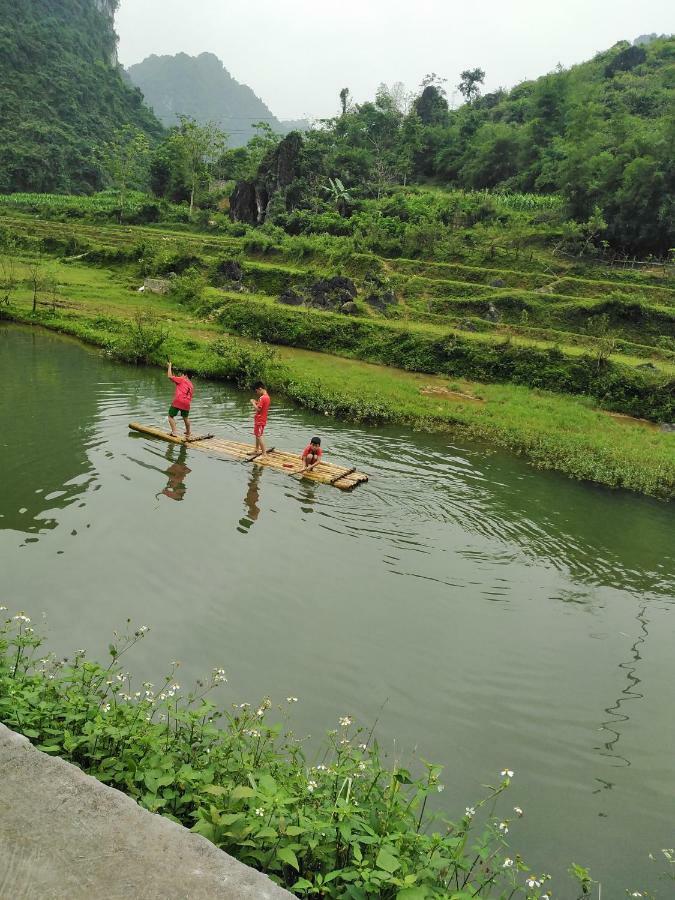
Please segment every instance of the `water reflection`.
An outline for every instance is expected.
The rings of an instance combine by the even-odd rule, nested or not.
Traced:
[[[244,505],[246,509],[246,515],[239,520],[237,529],[241,534],[246,534],[257,520],[260,514],[260,493],[259,486],[262,470],[260,466],[254,466],[248,481],[247,490],[244,500]]]
[[[618,725],[630,721],[630,716],[626,714],[624,707],[628,700],[643,699],[645,695],[637,689],[642,680],[637,676],[637,663],[642,659],[640,648],[645,642],[648,632],[647,626],[649,622],[646,616],[647,607],[643,605],[635,618],[639,625],[639,632],[630,650],[630,658],[618,664],[618,668],[625,674],[626,685],[619,696],[613,704],[604,710],[612,718],[601,723],[601,729],[610,737],[600,746],[595,748],[601,756],[613,758],[615,766],[631,766],[629,759],[617,752],[617,746],[621,738],[622,733]],[[612,783],[603,781],[603,788],[612,788]],[[601,792],[599,788],[595,793]]]
[[[178,448],[178,457],[175,456],[176,450],[176,445],[171,444],[165,454],[165,458],[172,464],[164,471],[168,478],[167,485],[160,493],[172,500],[177,501],[182,501],[185,497],[187,490],[185,483],[187,476],[192,470],[186,465],[187,450],[183,444]]]

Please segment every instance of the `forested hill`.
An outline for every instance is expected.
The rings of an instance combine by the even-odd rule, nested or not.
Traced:
[[[165,126],[177,125],[180,115],[190,116],[200,123],[213,122],[228,134],[230,147],[244,146],[255,133],[254,123],[264,121],[278,133],[286,130],[270,110],[251,88],[235,80],[217,57],[209,52],[195,57],[180,53],[174,56],[151,56],[127,70],[129,78],[142,92],[147,102]]]
[[[461,88],[468,102],[456,110],[448,110],[442,85],[429,85],[414,104],[423,125],[413,176],[428,176],[467,188],[499,188],[546,193],[560,191],[567,201],[570,214],[585,221],[599,208],[607,223],[607,238],[614,243],[639,252],[651,251],[666,252],[672,245],[675,127],[672,111],[675,100],[675,39],[645,35],[632,44],[624,40],[587,62],[522,83],[511,90],[480,95],[480,81],[472,81],[472,76],[485,74],[478,70],[463,73]]]
[[[102,185],[94,148],[117,134],[122,126],[130,124],[152,137],[162,134],[161,124],[144,105],[141,93],[124,82],[116,63],[116,36],[112,25],[117,0],[0,0],[0,192],[27,190],[64,192],[89,190]]]

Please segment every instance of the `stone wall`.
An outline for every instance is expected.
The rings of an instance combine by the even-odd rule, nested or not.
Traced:
[[[27,900],[181,900],[292,900],[292,896],[263,875],[233,859],[202,837],[165,818],[146,811],[122,793],[103,784],[68,763],[36,750],[27,739],[0,725],[0,897]]]

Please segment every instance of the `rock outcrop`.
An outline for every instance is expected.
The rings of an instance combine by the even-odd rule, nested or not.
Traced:
[[[299,175],[303,137],[299,132],[291,132],[264,158],[260,165],[255,178],[251,180],[240,180],[236,185],[230,200],[230,218],[234,221],[256,226],[263,224],[268,214],[272,202],[278,202],[286,209],[293,209],[295,198],[289,189]]]

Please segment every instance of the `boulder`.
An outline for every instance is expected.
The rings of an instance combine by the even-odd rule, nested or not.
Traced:
[[[492,302],[487,303],[487,308],[485,312],[484,317],[490,321],[495,322],[499,322],[501,319],[500,313],[496,307]]]
[[[241,180],[236,183],[234,190],[230,198],[230,207],[229,214],[232,221],[253,225],[261,224],[260,213],[260,206],[256,184],[252,181]]]
[[[366,298],[366,302],[374,308],[380,311],[384,311],[389,306],[395,305],[397,301],[394,292],[389,290],[379,292],[375,292],[371,294]]]
[[[351,315],[358,314],[358,308],[357,304],[352,301],[344,302],[340,307],[340,312],[344,314]]]
[[[489,286],[496,288],[502,288],[506,286],[506,282],[501,278],[495,278],[488,282]]]
[[[657,371],[657,367],[651,362],[647,362],[636,366],[637,369],[644,370],[653,371]]]
[[[280,295],[278,299],[279,302],[287,305],[298,306],[304,303],[303,297],[293,290],[289,288]]]
[[[479,330],[476,324],[469,319],[465,318],[460,322],[458,327],[462,330],[472,332],[476,332]]]
[[[164,295],[169,292],[171,285],[169,279],[145,278],[143,288],[145,292],[146,292]]]
[[[357,295],[357,288],[352,280],[343,276],[334,276],[328,279],[321,279],[310,286],[310,293],[342,293],[348,299],[354,299]]]
[[[660,426],[660,431],[668,433],[675,433],[675,423],[662,423]]]
[[[341,276],[336,276],[326,279],[320,279],[309,286],[310,305],[316,308],[337,310],[343,305],[353,300],[357,294],[357,288],[351,279]]]
[[[235,260],[225,260],[218,265],[218,271],[223,277],[232,281],[241,282],[244,276],[244,272],[240,264]]]

